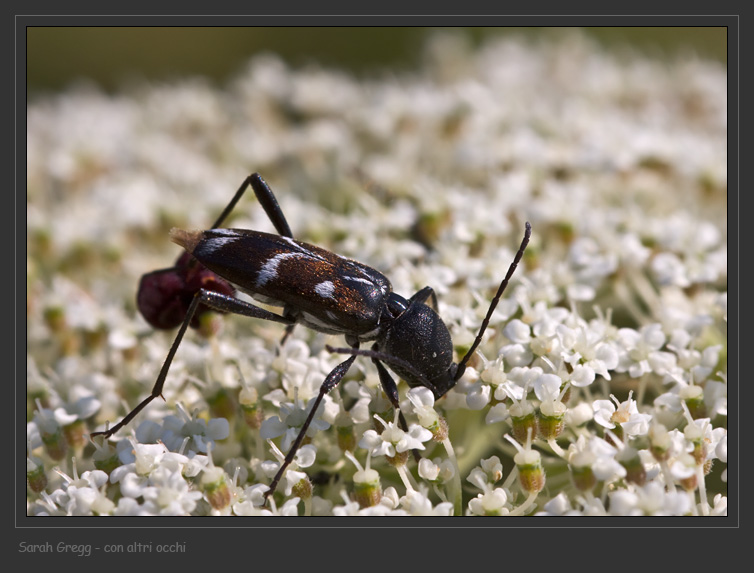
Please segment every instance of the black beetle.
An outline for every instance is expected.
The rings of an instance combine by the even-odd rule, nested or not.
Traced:
[[[327,375],[302,427],[265,495],[271,495],[297,452],[324,396],[339,383],[359,355],[370,357],[377,368],[382,387],[393,406],[399,408],[398,389],[384,362],[411,387],[424,386],[431,390],[436,398],[442,397],[457,383],[480,342],[496,307],[529,242],[532,226],[527,222],[523,240],[491,303],[474,342],[459,363],[454,363],[452,341],[447,327],[434,309],[425,303],[430,297],[436,309],[436,297],[432,287],[425,287],[407,299],[393,292],[390,280],[374,269],[316,246],[295,240],[273,192],[258,173],[248,176],[211,229],[202,231],[171,230],[171,240],[182,246],[193,259],[180,258],[176,266],[143,276],[138,297],[140,311],[160,316],[162,303],[174,305],[176,297],[184,301],[191,297],[176,336],[150,395],[111,429],[91,434],[109,437],[131,421],[147,404],[160,395],[172,360],[189,325],[196,325],[195,315],[205,308],[278,322],[287,325],[283,342],[298,323],[323,333],[344,335],[349,348],[327,348],[331,351],[350,355]],[[277,235],[252,230],[219,228],[250,185],[277,231]],[[282,314],[276,314],[235,297],[228,292],[228,284],[264,303],[282,307]],[[171,328],[176,321],[172,318],[163,322],[149,321],[158,328]],[[202,280],[184,281],[182,288],[176,279],[198,275]],[[363,342],[373,342],[370,350],[359,348]],[[143,292],[155,288],[155,279],[159,293]],[[401,414],[401,423],[405,430],[406,424]]]

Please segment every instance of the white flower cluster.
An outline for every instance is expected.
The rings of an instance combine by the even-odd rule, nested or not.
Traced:
[[[660,62],[637,55],[608,54],[577,35],[546,44],[512,38],[473,48],[457,36],[440,35],[428,44],[422,70],[370,81],[319,68],[294,70],[272,55],[256,58],[222,91],[196,79],[105,94],[88,85],[30,100],[27,116],[27,445],[27,506],[29,515],[725,515],[727,511],[727,78],[724,66],[694,58]],[[159,398],[107,443],[87,436],[122,419],[151,390],[175,335],[150,328],[133,304],[140,275],[170,266],[180,254],[166,238],[170,226],[208,228],[246,175],[256,170],[271,184],[296,237],[371,265],[390,278],[395,291],[407,297],[429,284],[460,359],[470,347],[529,220],[533,229],[532,240],[463,378],[441,399],[399,383],[403,427],[369,358],[359,357],[344,380],[320,403],[304,442],[276,492],[265,504],[264,494],[312,407],[320,385],[339,360],[324,347],[344,342],[298,327],[281,347],[282,326],[264,321],[214,315],[189,331],[177,352]],[[253,198],[242,199],[228,226],[271,231],[272,226]]]

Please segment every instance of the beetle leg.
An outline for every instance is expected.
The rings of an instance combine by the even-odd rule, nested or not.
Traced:
[[[295,328],[297,321],[298,317],[298,313],[295,308],[288,306],[284,306],[282,312],[282,316],[290,320],[292,322],[287,325],[284,333],[282,337],[278,346],[277,352],[279,353],[280,349],[283,347]]]
[[[408,426],[402,411],[399,405],[399,398],[397,386],[394,380],[387,370],[375,357],[371,359],[377,368],[381,384],[386,395],[393,406],[398,411],[400,427],[403,431],[408,433]],[[412,450],[414,458],[417,462],[421,459],[421,455],[417,449]]]
[[[280,341],[279,346],[278,348],[282,348],[292,333],[296,325],[294,324],[291,324],[287,325],[284,333]]]
[[[99,435],[109,437],[131,421],[136,415],[154,399],[162,395],[162,390],[171,364],[184,335],[199,305],[203,304],[215,310],[282,323],[292,327],[293,323],[289,319],[228,295],[201,289],[194,296],[158,376],[150,395],[138,405],[119,423],[105,431],[91,433],[92,437]]]
[[[408,300],[409,303],[415,302],[418,303],[424,303],[430,296],[432,301],[432,307],[434,310],[438,310],[437,296],[433,288],[429,286],[426,286],[410,297]]]
[[[281,209],[270,187],[258,173],[254,173],[246,178],[233,197],[211,228],[214,229],[220,227],[230,214],[249,186],[251,186],[259,202],[262,206],[265,212],[279,234],[286,237],[293,238],[293,234]]]
[[[264,494],[266,501],[269,496],[273,494],[286,470],[293,460],[320,405],[325,395],[331,390],[340,382],[356,359],[356,355],[353,355],[338,365],[328,374],[320,388],[317,396],[305,421],[299,433],[288,452],[282,464],[273,479],[268,490]]]

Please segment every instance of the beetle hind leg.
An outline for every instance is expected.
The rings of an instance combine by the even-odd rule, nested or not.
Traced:
[[[258,173],[254,173],[246,178],[234,195],[232,199],[212,226],[213,229],[220,227],[228,217],[249,186],[251,186],[257,199],[262,206],[265,212],[279,234],[286,237],[293,238],[293,234],[287,221],[280,207],[274,194],[269,186]]]

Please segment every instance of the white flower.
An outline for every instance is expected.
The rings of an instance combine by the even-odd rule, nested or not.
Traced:
[[[406,495],[400,498],[400,505],[409,515],[420,516],[451,516],[453,513],[453,504],[448,502],[441,502],[435,506],[428,497],[426,493],[414,490],[409,490]]]
[[[491,390],[490,386],[479,381],[475,382],[477,383],[471,385],[467,388],[466,399],[466,404],[470,410],[482,410],[490,401],[490,396]]]
[[[603,439],[597,437],[585,438],[582,434],[575,443],[570,445],[568,452],[569,464],[579,468],[589,467],[598,481],[611,482],[626,476],[626,469],[614,458],[619,451]]]
[[[673,460],[670,466],[670,472],[672,477],[676,480],[688,479],[696,474],[696,463],[693,457],[689,454],[683,454]]]
[[[593,409],[587,402],[582,402],[567,410],[565,416],[565,425],[571,427],[577,427],[582,425],[593,419]]]
[[[610,400],[597,400],[593,402],[594,420],[600,425],[607,428],[615,428],[616,424],[620,424],[621,428],[630,436],[645,435],[649,429],[649,424],[653,417],[648,414],[643,414],[639,412],[635,401],[631,399],[631,392],[628,399],[621,403],[611,394],[612,403]]]
[[[573,385],[579,387],[587,386],[593,382],[595,374],[599,374],[610,381],[609,371],[615,368],[619,362],[619,354],[615,344],[612,340],[606,340],[607,326],[603,321],[593,321],[587,325],[581,324],[574,328],[569,327],[564,324],[558,325],[556,331],[562,350],[562,358],[571,365],[574,371],[570,378]]]
[[[687,515],[691,509],[691,503],[688,496],[684,493],[675,491],[667,492],[662,484],[655,481],[651,481],[640,487],[630,485],[627,489],[617,490],[609,493],[609,501],[608,510],[611,515]]]
[[[490,424],[499,422],[507,420],[510,416],[507,405],[501,402],[497,404],[490,408],[486,415],[485,420],[485,424]]]
[[[524,345],[529,343],[531,339],[531,330],[530,326],[519,319],[513,319],[507,323],[503,330],[503,334],[513,343]]]
[[[428,429],[436,426],[439,420],[439,416],[434,408],[435,399],[433,394],[428,388],[422,387],[409,389],[407,396],[413,407],[414,413],[417,415],[420,425]]]
[[[727,455],[727,431],[720,439],[715,447],[715,453],[718,459],[719,459],[726,464],[728,460]]]
[[[727,383],[714,380],[708,380],[704,386],[704,400],[708,416],[713,419],[718,415],[727,416]]]
[[[161,465],[165,465],[174,470],[181,468],[188,461],[188,457],[182,454],[169,451],[164,443],[150,444],[138,443],[133,437],[119,442],[117,448],[118,456],[123,465],[114,469],[110,476],[114,484],[122,473],[135,472],[140,475],[146,475]]]
[[[558,400],[559,398],[563,381],[558,375],[552,374],[542,374],[533,381],[532,386],[536,396],[541,401],[551,401]]]
[[[141,424],[137,430],[137,440],[144,442],[151,441],[158,441],[163,443],[172,451],[184,451],[189,454],[198,453],[206,454],[214,445],[217,440],[223,440],[229,436],[230,430],[228,421],[223,418],[214,418],[207,421],[194,415],[190,417],[179,404],[179,416],[167,415],[162,422],[162,426],[156,425],[152,422]]]
[[[513,366],[527,366],[532,362],[533,354],[531,350],[527,346],[517,343],[504,346],[500,349],[500,355],[503,356],[506,362]]]
[[[297,497],[289,498],[279,509],[275,505],[274,499],[270,499],[271,507],[268,509],[261,506],[261,502],[258,503],[250,498],[234,504],[233,509],[234,514],[240,516],[271,516],[275,515],[282,516],[298,516],[298,505],[301,499]],[[255,493],[255,498],[262,494]]]
[[[553,516],[576,515],[581,515],[581,513],[573,510],[569,500],[565,493],[561,492],[543,505],[544,511],[538,512],[534,516]]]
[[[397,454],[415,449],[424,449],[423,442],[429,441],[432,437],[432,433],[418,424],[409,424],[408,432],[404,432],[396,423],[387,423],[378,416],[374,417],[383,424],[385,430],[380,434],[371,429],[366,431],[359,442],[359,447],[368,449],[374,457],[382,455],[393,457]]]
[[[667,252],[660,252],[651,260],[651,268],[657,279],[662,285],[674,285],[683,288],[687,287],[692,283],[688,275],[688,270],[681,259],[673,253]]]
[[[509,512],[508,499],[508,493],[502,488],[488,488],[487,490],[479,494],[468,502],[468,509],[470,514],[483,516],[492,515],[502,515]]]
[[[56,505],[65,510],[66,515],[83,515],[108,514],[114,509],[114,504],[106,497],[105,490],[108,479],[107,473],[99,470],[85,471],[79,478],[74,466],[74,476],[70,477],[58,469],[57,473],[63,477],[64,481],[61,489],[53,493]]]
[[[440,470],[439,466],[434,463],[430,459],[426,458],[422,458],[419,462],[418,469],[419,476],[428,481],[436,481],[439,476]]]
[[[710,515],[721,516],[727,516],[727,496],[723,496],[722,494],[716,494],[713,500],[713,507],[711,511],[710,510]]]
[[[466,514],[529,513],[513,477],[501,478],[512,451],[499,437],[517,420],[560,405],[569,392],[564,431],[547,449],[526,447],[552,475],[535,500],[540,512],[561,515],[727,513],[727,492],[717,479],[704,482],[714,507],[696,507],[689,491],[670,494],[655,485],[701,472],[700,463],[717,457],[727,463],[727,373],[719,362],[727,346],[727,262],[726,191],[727,69],[701,57],[662,63],[640,55],[621,60],[577,36],[534,45],[508,38],[478,46],[445,32],[428,43],[421,73],[405,75],[400,82],[364,81],[341,72],[295,70],[274,55],[255,59],[223,90],[192,79],[110,93],[81,87],[30,99],[27,108],[27,397],[40,402],[27,426],[28,458],[48,480],[47,491],[26,494],[28,515],[103,514],[142,515],[210,513],[208,503],[193,499],[203,472],[215,462],[234,478],[231,508],[236,515],[352,515],[449,514],[445,496],[456,504],[461,478],[451,459],[466,467]],[[155,381],[176,333],[153,331],[133,304],[140,275],[170,265],[178,253],[159,232],[160,222],[183,221],[188,228],[210,227],[244,176],[241,165],[252,165],[268,177],[295,236],[378,269],[405,297],[430,284],[438,299],[427,301],[447,325],[457,352],[469,348],[519,243],[525,219],[533,223],[531,241],[461,381],[440,401],[427,388],[410,389],[402,413],[415,424],[407,432],[387,423],[383,437],[367,431],[374,412],[391,411],[369,358],[359,357],[345,380],[325,397],[305,441],[278,487],[284,493],[305,473],[342,472],[342,450],[364,435],[362,446],[403,460],[440,418],[450,426],[442,445],[448,459],[433,456],[381,474],[382,500],[365,510],[350,500],[343,480],[315,486],[312,499],[262,507],[269,480],[279,469],[282,453],[265,449],[259,433],[222,420],[204,421],[172,410],[175,403],[206,405],[219,385],[237,395],[239,368],[248,378],[240,397],[268,417],[260,434],[289,449],[336,358],[324,349],[324,336],[300,326],[281,346],[282,325],[217,314],[211,322],[223,330],[186,331],[162,389],[165,400],[154,400],[141,416],[161,421],[137,423],[92,452],[75,433],[114,419]],[[229,226],[265,231],[273,227],[265,211],[248,195],[235,208]],[[622,455],[636,452],[646,472],[642,488],[623,480]],[[53,468],[73,468],[72,455],[87,469],[96,463],[111,472],[108,485],[95,473],[68,478]],[[626,400],[620,389],[629,381],[636,391]],[[589,492],[592,473],[604,482]],[[684,419],[689,403],[699,420]],[[345,431],[321,432],[329,423]],[[689,181],[702,191],[688,194]]]
[[[288,467],[283,477],[285,495],[290,495],[294,486],[300,481],[308,478],[308,476],[302,472],[296,471],[300,468],[304,468],[312,466],[316,460],[317,450],[315,446],[311,444],[307,444],[300,447],[297,451],[292,461]],[[271,440],[267,440],[278,462],[268,460],[262,461],[259,468],[266,477],[271,479],[276,475],[286,456],[281,451]]]
[[[280,415],[267,418],[262,424],[260,431],[261,437],[266,440],[273,439],[282,435],[281,449],[288,451],[299,433],[316,400],[312,398],[305,406],[298,398],[293,402],[279,403]],[[316,413],[309,426],[306,435],[312,437],[319,431],[328,429],[331,425],[320,417],[324,412],[324,403],[320,403]]]
[[[654,323],[644,327],[639,331],[622,327],[618,332],[618,342],[621,348],[619,360],[616,370],[620,372],[627,371],[632,378],[638,378],[647,373],[653,371],[661,375],[672,369],[675,365],[675,355],[660,350],[665,343],[666,337],[660,324]]]
[[[146,502],[153,502],[158,509],[159,515],[188,515],[193,511],[198,500],[202,498],[202,493],[197,490],[193,490],[179,471],[173,471],[165,466],[161,466],[150,474],[149,479],[150,487],[143,489],[142,496]]]

